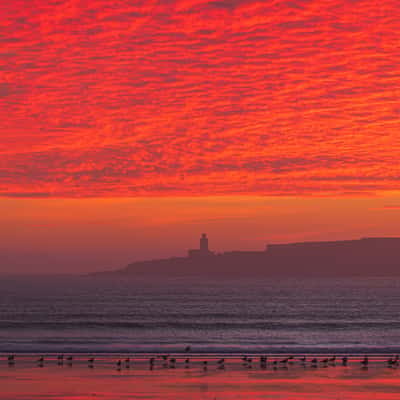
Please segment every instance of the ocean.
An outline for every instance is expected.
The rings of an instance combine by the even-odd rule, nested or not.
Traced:
[[[181,353],[189,345],[192,353],[230,353],[234,354],[263,353],[400,353],[400,278],[306,279],[301,278],[215,281],[173,279],[160,281],[145,280],[111,281],[85,277],[36,277],[32,278],[3,278],[0,283],[0,352],[5,353],[151,353]]]

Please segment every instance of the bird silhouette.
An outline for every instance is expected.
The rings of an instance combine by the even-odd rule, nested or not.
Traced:
[[[397,356],[394,358],[391,357],[391,358],[387,360],[387,363],[389,367],[397,366],[399,363],[399,356]]]
[[[318,360],[317,358],[313,358],[311,361],[311,366],[315,368],[317,368]]]
[[[365,367],[367,367],[369,362],[369,360],[367,356],[365,356],[363,360],[362,359],[361,364]]]

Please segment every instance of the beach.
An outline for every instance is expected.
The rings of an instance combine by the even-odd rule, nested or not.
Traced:
[[[91,399],[114,400],[126,399],[209,400],[258,399],[293,400],[398,400],[400,391],[400,370],[396,364],[388,365],[387,360],[400,353],[399,343],[400,325],[397,316],[400,303],[398,279],[312,279],[223,282],[108,282],[78,278],[61,279],[0,281],[0,400],[82,400]],[[267,362],[260,363],[261,355],[268,355]],[[348,357],[348,365],[342,365],[342,357]],[[11,354],[16,355],[12,363],[7,362]],[[368,365],[360,363],[368,355]]]
[[[97,399],[108,400],[131,399],[222,400],[241,399],[346,400],[398,400],[400,391],[400,369],[396,366],[388,366],[386,355],[370,355],[367,368],[361,364],[362,356],[355,356],[349,359],[347,366],[343,366],[340,357],[334,362],[323,363],[325,356],[318,356],[318,362],[314,367],[311,361],[314,355],[307,356],[306,362],[301,362],[297,355],[287,363],[279,362],[288,358],[283,355],[270,356],[265,366],[261,366],[258,356],[251,356],[251,362],[243,361],[242,357],[225,355],[224,368],[218,362],[220,355],[184,355],[170,356],[166,361],[159,355],[142,355],[130,358],[129,364],[125,360],[126,354],[102,355],[74,355],[72,362],[58,360],[56,355],[47,355],[42,363],[37,361],[38,355],[24,355],[20,354],[15,356],[15,363],[8,364],[6,355],[1,356],[0,370],[1,400],[30,400],[34,399],[61,400],[76,400]],[[170,360],[173,356],[176,360],[172,366]],[[150,358],[154,358],[154,364],[149,363]],[[186,358],[190,359],[188,366],[185,362]],[[88,362],[93,356],[94,362]],[[121,359],[121,367],[117,364]]]

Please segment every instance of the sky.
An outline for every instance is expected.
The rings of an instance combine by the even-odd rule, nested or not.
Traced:
[[[400,100],[400,3],[396,0],[257,0],[113,0],[12,0],[0,5],[0,238],[0,273],[81,272],[120,267],[133,260],[184,254],[188,247],[196,247],[199,234],[206,231],[215,250],[264,248],[267,242],[344,239],[365,236],[400,236]]]

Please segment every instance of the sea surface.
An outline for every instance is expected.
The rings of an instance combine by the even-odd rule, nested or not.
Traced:
[[[185,280],[181,279],[161,280],[111,281],[85,277],[37,277],[33,278],[3,278],[0,283],[0,352],[28,353],[148,353],[157,352],[180,353],[189,345],[192,353],[350,353],[400,353],[400,278],[338,279],[276,279],[223,281]]]

